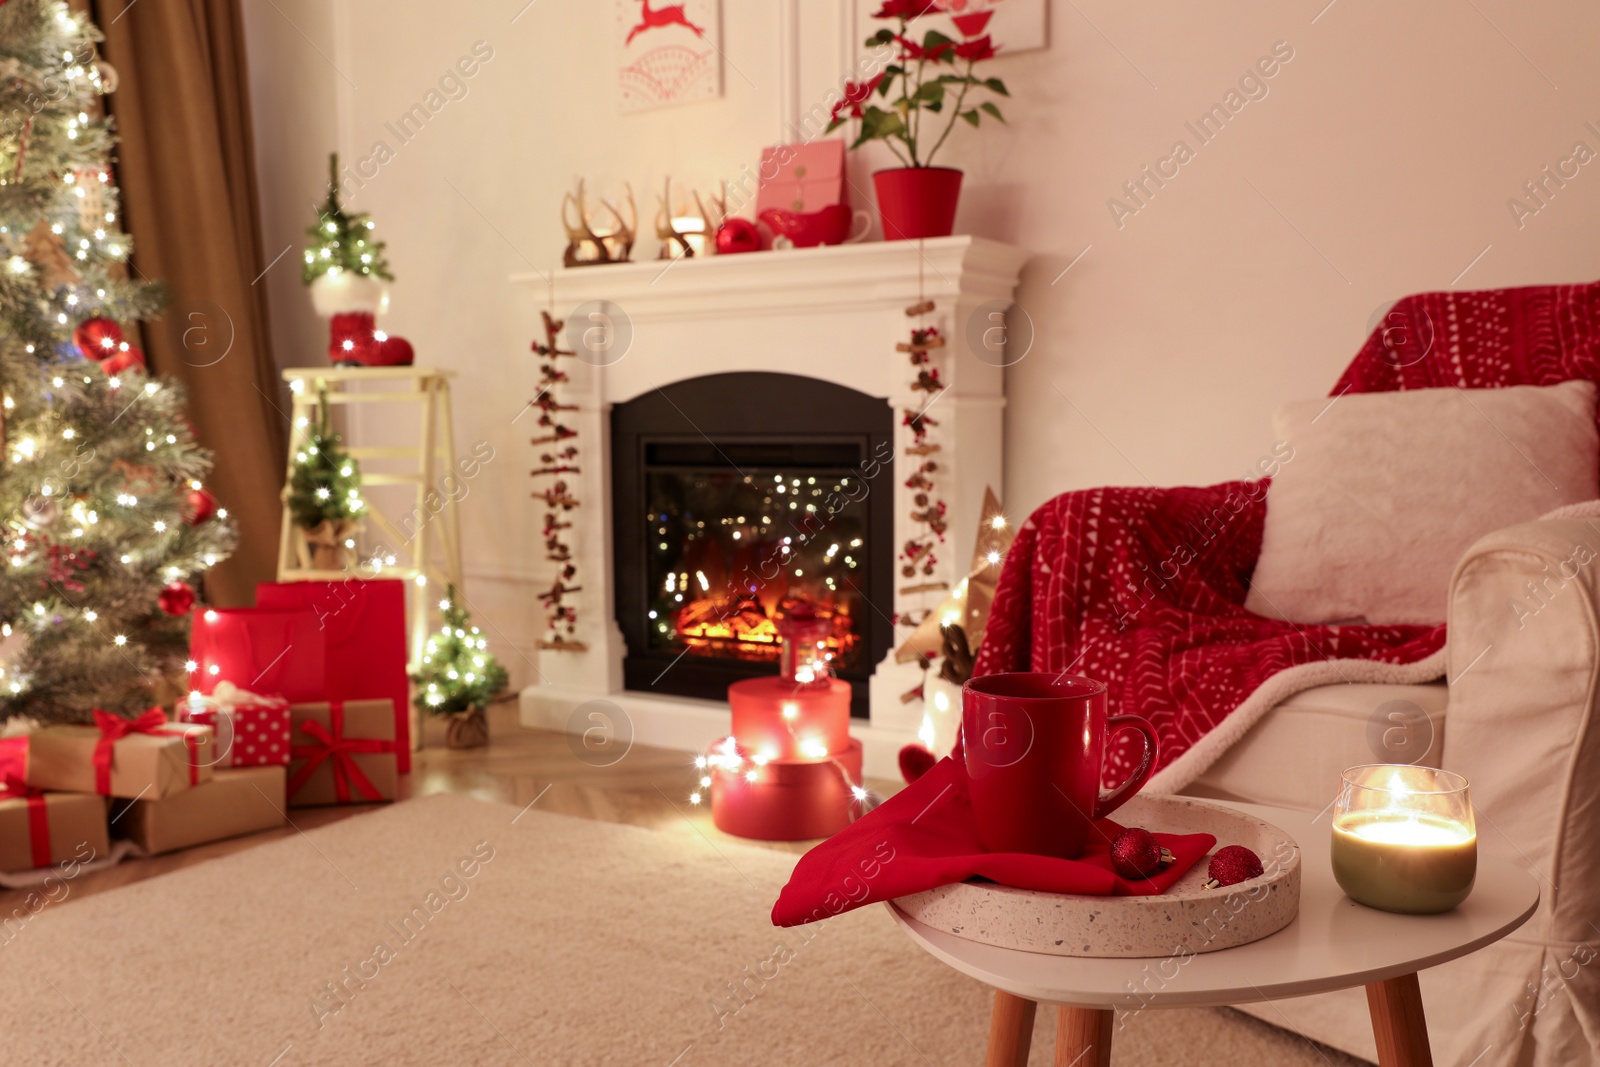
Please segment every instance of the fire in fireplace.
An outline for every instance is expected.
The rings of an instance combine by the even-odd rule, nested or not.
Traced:
[[[888,511],[892,491],[891,414],[886,402],[825,382],[788,375],[749,373],[710,376],[675,384],[612,409],[615,551],[618,621],[629,644],[624,669],[626,687],[721,699],[732,680],[778,671],[778,620],[801,603],[830,623],[823,643],[835,675],[852,682],[862,712],[866,706],[865,681],[888,647],[892,549]]]

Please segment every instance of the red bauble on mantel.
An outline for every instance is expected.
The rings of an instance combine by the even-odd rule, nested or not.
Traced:
[[[85,358],[96,361],[104,360],[114,355],[126,342],[120,326],[112,320],[97,316],[85,320],[77,325],[73,332],[73,343]]]
[[[169,615],[180,617],[188,614],[193,609],[196,598],[195,590],[185,581],[175,581],[166,585],[158,595],[158,604],[162,611]]]
[[[759,230],[755,224],[746,219],[736,216],[727,218],[717,229],[715,240],[717,252],[721,254],[735,254],[760,250],[761,239]]]
[[[217,500],[205,487],[192,488],[185,498],[186,508],[183,521],[192,526],[197,526],[209,520],[217,511]]]

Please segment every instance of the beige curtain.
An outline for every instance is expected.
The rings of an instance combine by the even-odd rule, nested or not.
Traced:
[[[279,389],[269,339],[260,232],[240,0],[91,0],[91,14],[106,36],[102,57],[116,69],[120,83],[106,101],[122,137],[116,171],[138,274],[168,283],[172,298],[164,318],[145,325],[144,344],[153,371],[183,380],[188,390],[190,420],[201,443],[214,450],[217,462],[208,484],[237,525],[240,543],[234,555],[205,576],[207,599],[218,605],[252,604],[256,582],[274,578],[287,419],[278,409]]]

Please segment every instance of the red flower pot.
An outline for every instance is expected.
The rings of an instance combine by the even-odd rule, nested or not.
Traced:
[[[947,236],[952,233],[963,173],[959,170],[939,167],[912,167],[876,171],[873,176],[885,240],[896,240]]]

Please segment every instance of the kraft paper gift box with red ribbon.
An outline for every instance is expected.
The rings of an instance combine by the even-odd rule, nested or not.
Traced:
[[[398,771],[393,709],[389,700],[363,700],[291,705],[292,746],[287,795],[288,806],[298,807],[394,800],[397,793]]]
[[[197,611],[191,627],[190,658],[196,665],[191,675],[191,689],[209,695],[224,680],[249,691],[279,694],[291,702],[326,699],[326,642],[322,627],[314,612],[302,609],[231,608]]]
[[[161,708],[152,708],[132,720],[94,710],[95,725],[52,725],[29,734],[26,782],[29,786],[53,791],[87,793],[128,798],[143,797],[154,799],[165,797],[211,780],[215,761],[215,734],[208,726],[169,722]]]
[[[394,708],[398,771],[409,772],[411,763],[410,696],[406,641],[405,582],[392,579],[349,579],[345,580],[258,584],[256,601],[261,608],[311,610],[315,615],[326,642],[326,686],[315,696],[299,697],[271,686],[251,687],[259,691],[280,691],[294,703],[317,700],[391,700]]]
[[[807,143],[773,146],[763,150],[758,179],[756,214],[772,209],[808,213],[846,202],[844,142],[838,138]]]
[[[290,761],[290,704],[280,696],[254,694],[225,681],[219,683],[209,696],[194,693],[176,706],[176,717],[181,721],[210,726],[215,732],[218,767],[285,765]]]
[[[278,827],[285,822],[286,769],[279,765],[267,766],[217,770],[211,782],[160,800],[112,801],[112,825],[118,836],[129,838],[152,855]]]
[[[106,803],[103,797],[88,794],[50,792],[30,788],[14,777],[0,783],[0,872],[10,872],[51,866],[69,859],[85,860],[106,855],[109,850]]]

